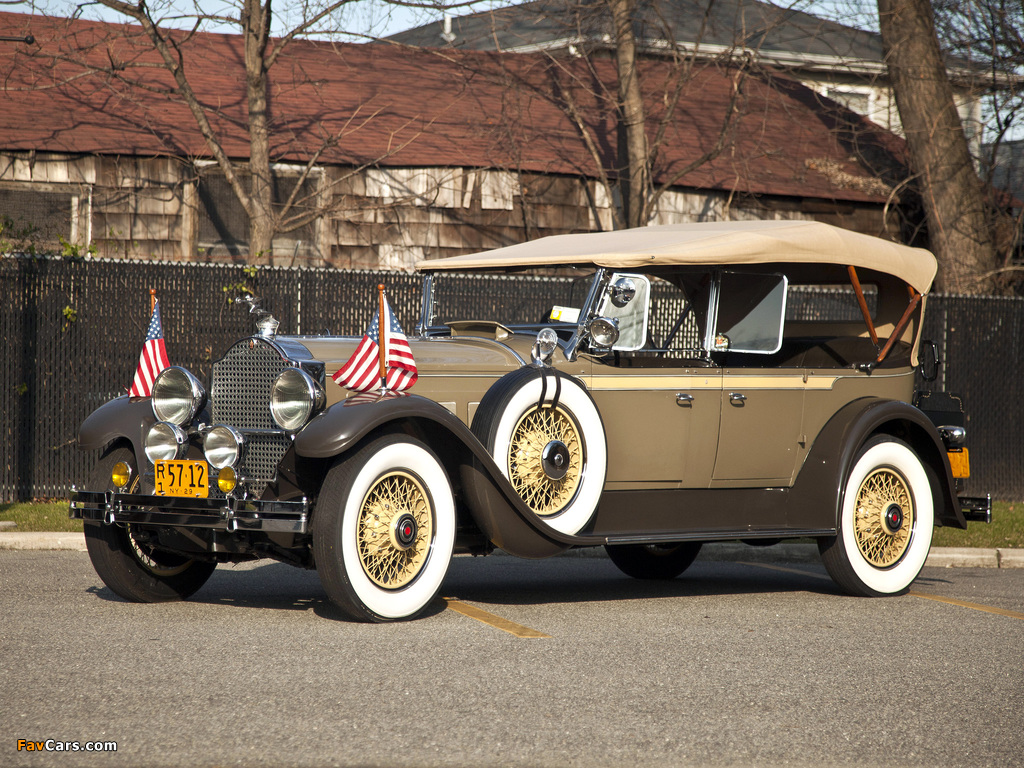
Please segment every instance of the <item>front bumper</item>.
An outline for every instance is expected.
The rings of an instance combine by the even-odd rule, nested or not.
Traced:
[[[113,524],[118,523],[144,524],[171,527],[212,529],[229,531],[278,532],[304,534],[308,532],[309,504],[305,497],[300,501],[283,501],[225,498],[196,499],[126,493],[75,491],[71,495],[69,513],[70,518]]]

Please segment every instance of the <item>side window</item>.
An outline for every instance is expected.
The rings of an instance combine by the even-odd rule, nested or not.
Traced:
[[[715,305],[715,320],[705,344],[713,352],[741,352],[759,354],[773,354],[781,348],[783,325],[786,311],[787,277],[777,274],[753,274],[726,271],[722,273],[713,301]]]

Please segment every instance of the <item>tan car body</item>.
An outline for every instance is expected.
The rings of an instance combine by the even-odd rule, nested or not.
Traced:
[[[909,472],[929,491],[936,525],[967,526],[948,455],[949,442],[913,402],[925,297],[936,269],[931,253],[809,222],[748,222],[735,224],[691,225],[550,238],[481,254],[420,263],[426,275],[424,310],[409,340],[419,377],[411,392],[353,396],[330,378],[354,354],[359,338],[258,335],[236,343],[214,367],[214,404],[195,414],[184,459],[204,461],[201,439],[216,420],[216,398],[231,396],[219,374],[247,355],[260,355],[264,379],[256,399],[268,397],[277,372],[298,367],[320,394],[308,422],[291,431],[244,424],[253,443],[271,440],[269,472],[259,484],[218,498],[186,499],[96,491],[75,494],[71,514],[95,522],[141,526],[170,550],[223,561],[268,555],[313,567],[311,537],[325,512],[318,507],[323,479],[383,436],[405,436],[435,454],[451,487],[458,521],[454,550],[484,554],[497,547],[524,557],[545,557],[575,546],[655,547],[716,540],[764,541],[809,536],[828,545],[839,537],[844,489],[859,456],[882,437],[913,458]],[[595,272],[589,295],[572,322],[514,323],[502,317],[437,320],[432,277],[456,270],[514,269],[527,266],[549,270],[585,267]],[[559,525],[560,515],[532,508],[511,481],[513,458],[491,442],[499,428],[502,404],[528,387],[540,387],[540,402],[525,407],[556,414],[562,396],[595,415],[576,420],[580,444],[570,450],[559,438],[546,443],[542,478],[560,482],[564,452],[596,494],[575,525]],[[81,447],[130,446],[146,486],[152,487],[152,470],[143,446],[156,419],[148,399],[119,398],[93,412],[79,431]],[[786,294],[787,286],[841,286],[861,304],[860,320],[783,322],[784,312],[759,329],[760,309]],[[652,286],[677,289],[684,298],[674,334],[686,317],[701,340],[699,347],[659,346],[636,328],[647,329],[657,302]],[[838,559],[839,578],[854,591],[868,589],[846,572],[846,555]],[[244,365],[231,386],[252,387]],[[640,341],[615,346],[622,328]],[[896,510],[890,522],[899,533],[903,512]],[[873,305],[869,310],[864,288],[870,286]],[[726,283],[740,286],[731,297]]]

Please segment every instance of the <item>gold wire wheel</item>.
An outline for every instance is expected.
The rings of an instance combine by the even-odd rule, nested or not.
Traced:
[[[882,468],[874,471],[865,478],[858,491],[854,513],[854,531],[858,548],[864,557],[871,565],[881,568],[891,567],[900,561],[909,547],[914,527],[915,512],[909,487],[906,480],[894,470]]]
[[[561,512],[574,498],[583,475],[583,450],[578,428],[572,418],[561,408],[542,407],[532,409],[523,415],[513,430],[508,451],[508,465],[510,482],[529,507],[538,515],[549,516]]]
[[[193,563],[190,559],[162,552],[156,552],[147,544],[140,542],[135,531],[129,526],[127,537],[129,545],[136,559],[148,570],[155,575],[164,578],[175,576],[185,571]]]
[[[428,495],[418,480],[405,472],[391,472],[378,479],[371,487],[362,501],[356,531],[358,556],[363,570],[374,583],[386,589],[397,589],[407,586],[417,577],[427,559],[433,537],[434,524]]]

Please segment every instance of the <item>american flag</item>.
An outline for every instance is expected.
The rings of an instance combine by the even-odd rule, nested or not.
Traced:
[[[393,391],[402,391],[411,388],[418,378],[417,368],[408,341],[386,299],[382,297],[383,305],[383,316],[386,326],[383,335],[380,329],[381,314],[377,313],[352,356],[332,377],[336,383],[356,392],[369,392],[381,388],[379,339],[384,338],[386,367],[386,388]]]
[[[141,354],[131,389],[129,395],[135,397],[151,396],[153,383],[159,373],[170,365],[165,347],[159,305],[156,301],[147,332],[147,336]]]

